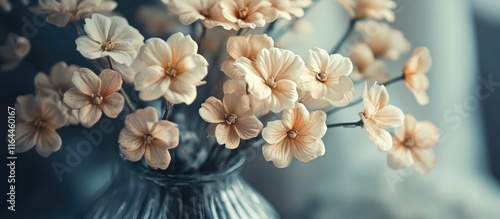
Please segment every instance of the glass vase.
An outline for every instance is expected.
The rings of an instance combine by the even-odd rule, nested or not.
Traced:
[[[197,173],[180,175],[170,174],[149,168],[143,161],[134,163],[123,160],[119,161],[119,168],[115,178],[106,192],[87,212],[85,218],[117,218],[121,219],[136,218],[229,218],[250,218],[255,219],[280,218],[273,207],[240,176],[240,168],[245,162],[246,156],[240,153],[216,171],[201,174]]]

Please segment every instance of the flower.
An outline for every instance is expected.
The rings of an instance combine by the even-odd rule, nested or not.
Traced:
[[[262,148],[263,154],[266,161],[272,161],[275,166],[279,168],[284,168],[289,166],[294,155],[300,161],[307,162],[325,154],[325,146],[321,139],[325,134],[327,130],[326,121],[326,114],[322,111],[316,111],[309,113],[303,104],[297,103],[296,107],[291,110],[284,110],[280,120],[268,122],[267,126],[262,131],[262,136],[267,143]]]
[[[245,74],[245,79],[248,85],[248,90],[251,95],[264,102],[265,106],[273,112],[279,112],[285,109],[294,109],[295,103],[298,99],[297,86],[296,82],[304,71],[305,65],[301,58],[290,51],[275,48],[264,49],[258,54],[255,63],[248,58],[242,57],[237,60],[235,64],[238,69]]]
[[[34,13],[41,14],[47,14],[47,22],[60,27],[64,27],[70,22],[74,22],[82,18],[88,17],[96,12],[108,12],[114,10],[118,4],[112,0],[73,0],[69,1],[61,0],[39,0],[39,5],[31,8]]]
[[[208,69],[208,63],[205,58],[197,53],[198,47],[196,43],[192,40],[190,36],[185,36],[179,32],[169,37],[166,42],[158,38],[152,38],[147,40],[145,45],[141,50],[138,58],[145,67],[135,76],[135,89],[140,91],[139,97],[144,100],[148,101],[156,99],[162,96],[167,100],[174,104],[183,103],[190,104],[195,100],[197,93],[196,86],[202,84],[201,80],[207,75]]]
[[[394,29],[386,23],[382,23],[375,21],[363,21],[356,25],[357,30],[362,33],[363,40],[364,40],[373,52],[375,57],[385,58],[391,60],[398,60],[401,54],[406,53],[411,49],[410,44],[401,31]]]
[[[349,58],[343,57],[342,55],[338,54],[329,55],[327,51],[319,48],[314,49],[309,51],[306,63],[306,73],[302,74],[300,78],[304,89],[310,92],[311,96],[315,99],[325,98],[334,106],[340,107],[348,105],[354,97],[354,86],[352,81],[348,76],[351,74],[353,67],[352,63]]]
[[[312,0],[269,0],[274,8],[278,10],[278,17],[281,17],[290,20],[292,19],[292,15],[298,17],[303,17],[304,15],[304,8],[308,7],[312,5]]]
[[[234,149],[238,147],[241,139],[245,140],[256,137],[259,133],[263,126],[263,125],[254,115],[249,103],[249,99],[247,95],[238,95],[238,93],[231,93],[229,94],[225,94],[222,102],[214,97],[209,97],[201,106],[199,110],[199,114],[205,121],[213,124],[217,124],[215,128],[215,133],[208,133],[211,135],[215,134],[217,141],[220,145],[225,144],[225,147],[229,149]]]
[[[122,129],[119,135],[119,139],[120,149],[127,160],[134,162],[139,161],[144,155],[146,163],[152,168],[164,170],[168,168],[171,158],[168,150],[177,147],[179,142],[179,131],[175,123],[164,120],[158,120],[158,116],[155,108],[149,106],[144,109],[139,109],[135,112],[126,116],[125,121],[125,128]]]
[[[168,5],[169,10],[175,14],[179,15],[180,22],[184,25],[189,25],[193,23],[198,20],[201,20],[205,27],[210,29],[216,26],[221,26],[227,30],[231,29],[233,25],[222,16],[222,9],[220,4],[220,0],[170,0],[170,2],[166,2],[166,0],[163,0],[164,3]]]
[[[267,48],[268,49],[273,47],[274,45],[273,39],[266,34],[260,34],[262,35],[240,36],[233,36],[228,39],[227,44],[227,49],[229,56],[223,61],[221,65],[221,69],[228,77],[238,79],[244,79],[244,74],[241,72],[234,66],[235,60],[241,57],[245,57],[251,60],[251,61],[255,61],[259,52],[263,49]]]
[[[9,34],[6,43],[0,47],[0,57],[5,60],[0,69],[0,70],[4,71],[8,71],[13,69],[17,67],[30,51],[31,46],[30,42],[27,38],[13,34]]]
[[[129,25],[126,19],[118,16],[106,17],[99,14],[93,14],[91,19],[86,18],[84,27],[85,31],[88,35],[80,37],[76,39],[77,49],[83,56],[89,59],[96,59],[108,56],[113,60],[121,64],[132,63],[136,57],[139,49],[143,44],[144,37],[140,34],[138,30]]]
[[[395,16],[392,10],[396,8],[396,3],[391,0],[337,0],[341,6],[345,8],[351,16],[358,19],[367,18],[378,19],[376,20],[384,19],[390,22],[394,22]]]
[[[135,59],[132,63],[122,64],[114,62],[113,63],[114,70],[120,73],[122,76],[123,81],[127,83],[133,84],[136,76],[138,72],[144,68],[138,59]]]
[[[78,124],[78,115],[79,111],[67,106],[66,104],[62,103],[64,93],[68,90],[73,87],[72,78],[75,71],[78,71],[79,67],[75,65],[68,66],[63,60],[53,65],[50,72],[50,77],[40,71],[35,77],[35,86],[37,90],[38,95],[45,96],[53,96],[57,102],[62,104],[67,109],[68,119],[68,124]]]
[[[417,121],[412,115],[405,115],[404,125],[395,129],[395,133],[393,137],[393,147],[388,153],[388,166],[396,170],[411,166],[421,174],[424,175],[428,174],[435,164],[435,156],[432,147],[439,141],[439,130],[435,125],[427,121]]]
[[[385,72],[384,67],[384,62],[381,60],[375,59],[374,55],[372,51],[368,45],[364,43],[358,43],[351,47],[349,53],[349,57],[353,63],[354,67],[351,76],[351,78],[360,80],[361,79],[376,81],[385,81],[389,80],[389,75]]]
[[[400,109],[392,105],[388,105],[389,100],[389,96],[384,85],[379,85],[375,82],[373,86],[368,91],[366,82],[363,94],[364,112],[359,114],[363,123],[363,127],[366,129],[369,139],[375,143],[378,146],[379,150],[385,151],[390,150],[393,145],[392,138],[388,131],[384,128],[393,128],[402,125],[404,120],[404,114]]]
[[[414,50],[412,56],[408,60],[405,65],[403,70],[405,82],[407,86],[413,93],[417,101],[421,105],[427,105],[429,101],[426,91],[429,86],[429,80],[425,74],[429,71],[432,65],[432,60],[430,52],[426,47],[419,47]]]
[[[79,71],[75,72],[72,81],[75,87],[72,88],[65,92],[63,100],[65,104],[74,109],[79,109],[79,120],[84,127],[92,127],[100,118],[103,111],[106,116],[112,118],[116,118],[123,109],[124,103],[124,97],[116,91],[121,90],[122,80],[121,75],[117,72],[112,70],[106,69],[101,72],[99,76],[95,75],[96,74],[89,69],[85,68],[80,68]]]
[[[16,106],[18,113],[18,120],[16,126],[16,131],[15,135],[16,141],[16,153],[22,153],[28,151],[36,145],[35,150],[43,157],[48,157],[51,153],[60,149],[62,142],[60,137],[55,130],[64,126],[68,117],[65,111],[66,109],[55,103],[53,99],[46,97],[35,97],[32,95],[27,95],[23,96],[18,96]]]
[[[267,1],[257,0],[222,0],[220,4],[222,8],[222,15],[230,22],[234,25],[230,28],[237,30],[241,28],[249,28],[254,29],[257,27],[262,27],[266,24],[272,22],[276,19],[278,15],[278,11],[271,7],[271,3]]]

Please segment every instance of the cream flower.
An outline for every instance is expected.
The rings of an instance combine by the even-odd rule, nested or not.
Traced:
[[[132,63],[122,64],[114,62],[113,63],[114,70],[120,73],[124,82],[132,84],[134,83],[135,77],[139,71],[141,71],[144,67],[138,59],[135,59]]]
[[[300,161],[307,162],[325,154],[325,147],[321,138],[324,136],[327,130],[326,121],[326,114],[322,111],[308,112],[304,105],[297,103],[296,107],[291,110],[284,110],[280,120],[268,122],[267,126],[262,131],[262,136],[267,143],[262,148],[263,154],[266,161],[272,161],[275,166],[279,168],[284,168],[289,166],[294,155]]]
[[[125,128],[122,129],[119,136],[120,150],[125,156],[127,160],[134,162],[138,161],[144,156],[146,162],[152,169],[167,169],[170,163],[171,159],[168,149],[171,149],[177,147],[179,142],[179,131],[175,123],[164,120],[158,120],[158,116],[155,108],[151,107],[147,107],[144,109],[139,109],[134,113],[128,115],[125,119]]]
[[[302,74],[300,78],[304,89],[310,92],[311,96],[315,99],[325,98],[330,101],[331,104],[338,107],[342,107],[348,105],[354,97],[354,86],[352,81],[348,76],[351,74],[353,67],[352,63],[349,58],[343,57],[342,55],[338,54],[329,55],[327,51],[319,48],[312,49],[314,50],[309,50],[308,57],[306,64],[306,73]]]
[[[433,123],[426,121],[417,121],[412,115],[405,115],[404,125],[403,125],[395,129],[393,140],[394,145],[388,153],[388,166],[396,170],[411,166],[421,174],[424,175],[428,174],[433,168],[435,164],[435,155],[432,148],[439,140],[439,130]]]
[[[390,79],[389,75],[388,75],[384,69],[384,62],[381,60],[375,59],[373,52],[367,44],[363,43],[357,43],[350,49],[349,53],[349,57],[353,63],[354,67],[353,69],[353,73],[351,74],[351,78],[358,80],[364,79],[368,80],[377,81],[386,81]]]
[[[367,131],[369,139],[375,143],[378,146],[379,150],[385,151],[390,150],[393,145],[392,138],[388,131],[384,128],[393,128],[402,125],[404,120],[404,114],[400,109],[392,105],[388,105],[389,101],[389,96],[384,85],[379,85],[375,82],[369,91],[365,82],[365,89],[363,93],[364,112],[359,114],[363,123],[363,126]]]
[[[79,111],[76,109],[72,109],[62,102],[64,94],[66,91],[73,87],[72,78],[75,71],[78,71],[79,67],[75,65],[68,66],[63,60],[53,65],[50,72],[50,77],[40,71],[35,77],[35,86],[39,95],[46,96],[53,96],[56,100],[62,104],[67,108],[68,120],[68,124],[78,124],[78,115]]]
[[[288,20],[292,20],[292,16],[299,17],[303,17],[304,15],[304,8],[306,8],[312,5],[312,0],[269,0],[271,3],[273,8],[276,8],[278,11],[278,16],[284,18]]]
[[[107,116],[111,118],[116,118],[123,109],[124,103],[124,97],[116,91],[121,90],[122,80],[121,76],[118,72],[107,69],[103,70],[98,76],[88,68],[82,68],[77,72],[75,72],[72,81],[75,86],[67,91],[64,95],[63,101],[70,107],[74,109],[79,109],[79,120],[84,127],[92,127],[100,118],[103,112]]]
[[[35,150],[43,157],[48,157],[51,153],[60,149],[62,142],[60,137],[55,130],[64,126],[68,117],[65,111],[66,109],[55,103],[53,99],[46,97],[35,97],[31,95],[24,96],[18,96],[16,106],[18,113],[18,120],[16,124],[16,131],[15,135],[16,141],[16,153],[22,153],[28,151],[36,145]]]
[[[216,26],[221,26],[226,29],[231,29],[231,25],[222,15],[222,9],[220,5],[220,0],[170,0],[169,3],[164,0],[162,1],[168,5],[169,10],[175,14],[179,15],[180,22],[184,25],[189,25],[193,23],[200,19],[205,26],[210,29]]]
[[[253,62],[249,59],[242,57],[237,60],[235,64],[238,69],[245,74],[245,79],[248,84],[248,90],[250,94],[263,101],[266,107],[273,112],[279,112],[285,109],[294,109],[295,103],[298,99],[297,86],[296,82],[305,69],[305,65],[301,58],[290,51],[276,48],[270,49],[264,49],[259,53],[255,62]]]
[[[394,29],[388,24],[375,21],[364,21],[356,25],[357,30],[362,34],[363,39],[371,49],[375,57],[384,58],[392,60],[398,60],[402,53],[407,53],[411,47],[409,41],[405,37],[401,31]]]
[[[5,61],[0,68],[0,70],[4,71],[8,71],[13,69],[17,67],[30,51],[31,46],[30,42],[27,38],[13,34],[9,34],[7,39],[4,45],[0,46],[0,57]]]
[[[205,121],[213,124],[217,124],[215,128],[215,133],[208,133],[211,134],[215,134],[217,141],[220,145],[225,144],[225,147],[229,149],[234,149],[238,147],[241,139],[245,140],[256,137],[259,133],[263,126],[263,125],[254,115],[249,103],[249,99],[247,95],[240,95],[236,93],[225,94],[222,102],[214,97],[209,97],[201,106],[199,110],[199,114]]]
[[[73,22],[78,20],[82,18],[88,17],[96,12],[108,12],[114,10],[118,4],[112,0],[39,0],[39,5],[30,9],[35,13],[40,14],[47,14],[47,22],[60,27],[65,27],[69,22]]]
[[[222,14],[228,21],[233,23],[234,25],[231,29],[248,28],[254,29],[257,27],[262,27],[266,24],[275,21],[278,15],[278,11],[272,8],[270,2],[261,0],[222,0],[220,4],[222,8]]]
[[[380,19],[384,19],[390,22],[394,22],[395,18],[394,12],[391,10],[396,8],[397,4],[391,0],[337,0],[348,12],[351,16],[358,19],[369,18],[380,20]]]
[[[273,47],[274,45],[273,39],[266,34],[261,35],[241,36],[233,36],[228,39],[227,44],[227,49],[229,56],[225,59],[221,65],[221,69],[228,77],[236,79],[244,79],[244,73],[240,71],[234,66],[235,60],[241,57],[245,57],[251,60],[251,61],[255,61],[259,52],[263,49],[268,49]]]
[[[135,88],[140,91],[139,97],[144,100],[148,101],[156,99],[162,96],[167,100],[174,104],[183,103],[190,104],[195,100],[197,93],[196,86],[202,84],[201,80],[207,75],[207,70],[208,63],[205,58],[197,53],[198,47],[196,43],[192,40],[190,36],[185,36],[181,33],[177,33],[169,37],[166,42],[158,38],[152,38],[147,40],[145,45],[141,50],[138,58],[145,67],[135,76]]]
[[[109,18],[99,14],[93,14],[91,19],[86,18],[84,27],[85,31],[88,35],[80,37],[76,39],[77,49],[83,56],[89,59],[96,59],[108,56],[113,60],[121,64],[132,63],[136,57],[140,48],[143,44],[144,37],[140,34],[138,30],[129,25],[126,19],[121,17],[115,16]]]
[[[428,104],[429,100],[426,91],[429,86],[429,80],[425,74],[429,71],[432,65],[432,60],[430,52],[426,47],[419,47],[414,50],[412,55],[406,63],[404,69],[403,69],[405,81],[408,88],[412,91],[417,101],[420,105],[424,105]]]

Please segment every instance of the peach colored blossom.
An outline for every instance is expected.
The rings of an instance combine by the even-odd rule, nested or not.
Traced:
[[[50,72],[49,76],[41,72],[35,76],[35,85],[38,95],[45,96],[51,96],[55,98],[56,102],[61,104],[67,109],[68,119],[68,124],[73,124],[75,125],[79,123],[78,119],[78,115],[79,111],[76,109],[72,109],[62,102],[64,94],[66,91],[73,87],[72,78],[74,74],[80,67],[73,65],[68,66],[63,60],[53,65]]]
[[[292,16],[299,17],[299,18],[304,16],[304,8],[306,8],[312,5],[312,0],[269,0],[271,3],[273,8],[276,8],[278,11],[278,16],[285,19],[290,20],[292,19]]]
[[[66,109],[60,105],[56,104],[52,98],[44,97],[35,97],[31,95],[26,95],[17,97],[16,107],[18,116],[17,119],[15,136],[16,142],[16,153],[22,153],[29,150],[35,146],[36,151],[43,157],[47,157],[52,153],[60,149],[62,142],[60,137],[55,130],[64,126],[68,117],[66,113],[65,114]]]
[[[204,26],[210,29],[217,26],[221,26],[226,29],[231,29],[233,25],[222,15],[221,0],[171,0],[168,3],[164,0],[162,1],[168,5],[169,10],[175,14],[179,15],[180,22],[184,25],[189,25],[197,21],[197,20],[201,20]]]
[[[114,10],[118,4],[112,0],[39,0],[37,6],[30,8],[34,13],[47,15],[47,22],[59,27],[64,27],[70,22],[74,22],[82,18],[90,17],[93,13],[98,12],[108,12]]]
[[[278,11],[271,7],[271,3],[267,1],[249,0],[222,0],[220,4],[222,8],[222,14],[227,20],[234,25],[230,28],[237,30],[241,28],[249,28],[254,29],[257,27],[262,27],[271,22],[275,21],[278,15]]]
[[[411,166],[421,174],[424,175],[428,174],[433,168],[435,164],[435,155],[432,149],[439,139],[439,130],[433,123],[426,121],[417,121],[412,115],[406,115],[403,126],[396,128],[393,137],[393,142],[394,144],[392,148],[388,153],[388,165],[395,170]]]
[[[157,38],[148,39],[145,46],[141,50],[138,58],[144,67],[135,77],[135,89],[140,91],[139,97],[147,101],[154,100],[163,96],[165,99],[174,104],[183,103],[190,104],[195,100],[197,93],[196,86],[202,84],[201,80],[207,75],[208,69],[207,70],[208,63],[205,58],[197,53],[198,47],[196,43],[192,40],[190,36],[185,36],[181,33],[176,33],[167,39],[167,41]]]
[[[279,168],[284,168],[289,166],[294,155],[300,161],[307,162],[325,154],[325,147],[321,138],[324,136],[327,130],[326,121],[326,114],[322,111],[316,111],[309,113],[303,104],[297,103],[295,108],[291,110],[284,110],[280,120],[268,122],[267,126],[262,131],[262,136],[267,143],[262,148],[263,154],[266,161],[272,161],[275,166]]]
[[[389,96],[384,85],[379,85],[375,82],[373,86],[368,91],[366,81],[365,83],[365,88],[363,94],[364,112],[359,114],[363,123],[363,126],[367,132],[369,139],[375,143],[381,151],[385,151],[390,150],[393,145],[392,138],[388,131],[384,130],[387,128],[393,128],[402,125],[404,120],[404,114],[400,109],[392,105],[388,105],[389,101]]]
[[[259,52],[263,49],[267,48],[268,49],[273,47],[274,45],[273,39],[266,34],[260,34],[262,35],[240,36],[233,36],[228,39],[227,44],[227,49],[229,56],[225,59],[221,65],[221,69],[228,77],[238,79],[244,79],[244,73],[239,71],[234,65],[236,59],[241,57],[245,57],[251,60],[251,61],[255,61]]]
[[[21,62],[26,56],[29,52],[31,48],[31,43],[27,38],[13,34],[11,36],[10,33],[4,45],[0,46],[0,58],[4,60],[4,63],[1,65],[0,70],[7,71],[15,69]]]
[[[123,109],[124,103],[124,97],[116,91],[121,90],[122,80],[121,75],[115,71],[107,69],[103,70],[98,76],[88,68],[82,68],[77,72],[75,72],[72,81],[75,87],[68,90],[64,95],[63,102],[73,109],[79,109],[79,120],[84,127],[92,127],[100,118],[103,112],[107,116],[111,118],[116,118]]]
[[[92,59],[96,59],[109,56],[114,61],[121,64],[131,64],[136,57],[140,48],[143,44],[144,38],[137,29],[129,25],[125,18],[116,16],[108,17],[98,14],[93,14],[91,19],[87,18],[85,21],[84,30],[88,35],[81,36],[75,40],[77,45],[77,49],[85,58]]]
[[[305,65],[302,59],[298,56],[287,50],[283,50],[276,48],[270,49],[264,49],[259,53],[255,62],[252,62],[249,58],[242,57],[237,60],[235,64],[238,69],[245,74],[245,80],[248,85],[248,89],[249,93],[264,103],[267,108],[274,112],[279,112],[285,109],[294,109],[295,103],[298,99],[297,86],[296,82],[305,70]]]
[[[374,56],[378,58],[383,58],[391,60],[397,60],[400,58],[401,54],[406,53],[410,50],[411,46],[409,42],[401,31],[394,29],[386,23],[377,22],[377,21],[370,20],[357,23],[356,28],[362,35],[363,40],[370,48],[373,52]]]
[[[403,71],[405,80],[407,87],[411,90],[415,97],[417,101],[420,105],[427,105],[429,101],[428,96],[426,92],[429,86],[429,81],[426,74],[430,69],[432,65],[432,60],[430,52],[426,47],[419,47],[414,50],[412,56],[408,60],[405,65]]]
[[[256,137],[259,133],[263,126],[263,124],[255,117],[254,113],[249,104],[249,97],[246,95],[241,95],[237,93],[228,93],[230,94],[225,94],[222,102],[214,97],[209,97],[201,106],[199,110],[199,114],[205,121],[216,125],[215,129],[215,133],[208,133],[211,135],[215,135],[217,141],[220,145],[225,144],[225,147],[229,149],[234,149],[238,147],[240,143],[240,139],[245,140]]]
[[[384,68],[384,62],[381,60],[375,58],[373,52],[367,44],[363,43],[358,43],[351,47],[349,53],[349,57],[353,63],[353,73],[350,75],[352,79],[359,80],[364,79],[374,81],[386,81],[390,79],[389,75],[387,73]]]
[[[134,162],[138,161],[144,156],[146,162],[151,168],[164,170],[168,168],[171,160],[170,154],[168,150],[177,147],[179,143],[179,131],[176,124],[165,120],[158,120],[158,115],[156,109],[150,106],[143,109],[139,109],[125,118],[125,126],[121,131],[119,136],[120,150],[127,160]]]
[[[342,107],[348,105],[354,97],[354,86],[352,81],[348,76],[351,74],[353,67],[352,63],[349,58],[343,57],[342,55],[338,54],[329,55],[327,51],[319,48],[317,48],[308,51],[308,58],[306,62],[306,73],[301,75],[300,79],[301,79],[303,89],[309,91],[312,97],[316,99],[326,98],[333,106]]]
[[[391,10],[396,8],[397,4],[391,0],[337,0],[341,6],[343,6],[353,18],[361,19],[368,18],[380,20],[383,19],[387,20],[389,22],[394,22],[395,18],[394,12]]]

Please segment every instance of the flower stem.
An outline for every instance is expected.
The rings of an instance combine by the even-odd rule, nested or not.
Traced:
[[[362,120],[361,120],[357,122],[345,123],[339,123],[327,125],[328,128],[341,127],[347,128],[351,128],[362,127],[363,125],[363,124]]]
[[[330,115],[340,110],[348,107],[353,106],[361,102],[362,102],[362,97],[359,97],[359,98],[352,102],[348,105],[344,107],[335,108],[330,110],[325,113],[328,115]],[[398,81],[403,80],[404,80],[405,77],[403,73],[402,75],[395,78],[391,79],[387,81],[380,85],[382,85],[386,87]]]
[[[78,25],[76,21],[72,23],[74,24],[73,25],[77,34],[77,36],[81,36],[85,34],[81,27]]]
[[[354,28],[356,23],[359,20],[357,19],[351,19],[349,23],[348,29],[346,31],[342,37],[336,45],[330,52],[330,54],[333,54],[338,53],[341,47],[345,42],[350,34]]]
[[[127,104],[127,105],[132,112],[134,112],[136,111],[136,107],[135,106],[130,99],[128,95],[123,88],[122,86],[120,89],[120,92],[123,96]],[[110,56],[105,57],[107,58],[108,64],[110,69],[113,70],[114,70],[114,65],[113,67],[112,61],[110,57]]]
[[[107,59],[109,67],[111,70],[114,70],[114,65],[113,67],[112,61],[110,57],[111,56],[107,56]]]
[[[173,106],[173,104],[167,100],[165,100],[164,103],[165,104],[163,113],[162,118],[162,120],[168,120],[168,117],[169,113]]]

